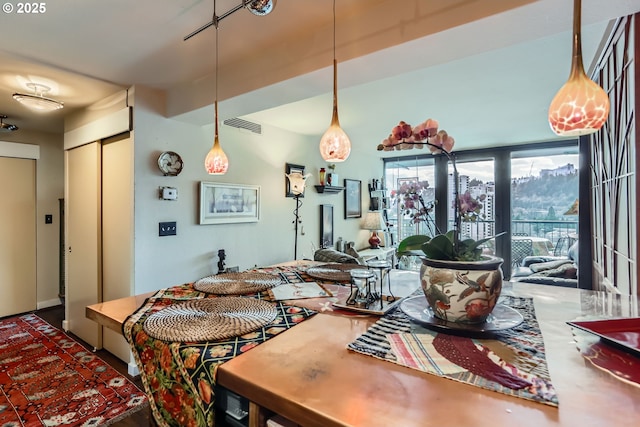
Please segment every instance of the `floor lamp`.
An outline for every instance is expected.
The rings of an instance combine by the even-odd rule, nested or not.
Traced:
[[[295,231],[294,256],[294,260],[298,259],[297,258],[298,236],[298,224],[302,223],[301,218],[300,220],[299,210],[302,204],[302,200],[300,198],[301,194],[294,195],[294,199],[296,204],[294,212],[295,218],[294,222],[295,226],[294,225]]]
[[[302,200],[299,199],[303,197],[305,188],[306,180],[311,174],[304,175],[300,172],[292,172],[285,175],[289,181],[289,191],[293,196],[296,203],[294,214],[295,217],[294,222],[295,235],[294,248],[294,260],[298,259],[297,258],[298,234],[298,228],[302,221],[299,214],[299,210],[302,204]]]

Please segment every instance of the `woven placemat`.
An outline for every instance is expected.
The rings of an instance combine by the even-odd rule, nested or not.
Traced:
[[[194,283],[194,288],[199,291],[207,293],[226,295],[237,295],[255,292],[260,292],[281,284],[282,280],[279,276],[267,273],[253,272],[235,272],[233,273],[224,273],[205,277],[200,279]]]
[[[311,277],[335,281],[350,281],[351,279],[350,271],[354,269],[367,269],[366,266],[355,264],[347,264],[332,263],[328,264],[324,264],[310,267],[305,271]]]
[[[148,335],[154,338],[166,341],[179,342],[193,342],[219,340],[242,335],[255,330],[271,322],[276,318],[277,312],[275,306],[270,303],[252,298],[234,297],[221,297],[192,300],[171,305],[152,314],[144,321],[143,328]]]

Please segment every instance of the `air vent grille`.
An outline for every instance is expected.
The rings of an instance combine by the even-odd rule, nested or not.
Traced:
[[[261,125],[256,123],[251,122],[243,119],[237,118],[232,118],[230,119],[224,120],[223,124],[230,126],[243,129],[246,129],[257,134],[261,134]]]

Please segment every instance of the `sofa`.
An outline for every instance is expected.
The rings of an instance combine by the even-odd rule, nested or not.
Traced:
[[[512,272],[511,281],[578,288],[578,247],[577,242],[569,249],[567,257],[545,256],[528,256],[524,258],[521,264]]]

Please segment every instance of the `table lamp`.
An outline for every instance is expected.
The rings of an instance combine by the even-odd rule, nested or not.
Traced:
[[[369,240],[369,242],[371,249],[378,249],[380,246],[381,240],[379,236],[377,235],[377,231],[384,230],[385,228],[385,224],[381,211],[369,211],[365,217],[362,228],[368,230],[372,230],[372,235]]]

